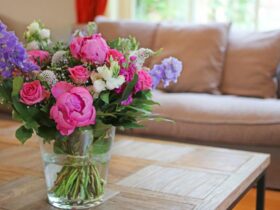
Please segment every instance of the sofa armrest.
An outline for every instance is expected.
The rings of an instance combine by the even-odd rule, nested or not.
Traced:
[[[276,71],[276,75],[277,87],[277,98],[280,99],[280,63],[279,63]]]

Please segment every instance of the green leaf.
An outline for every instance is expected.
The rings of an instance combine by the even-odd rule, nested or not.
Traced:
[[[105,124],[100,120],[97,120],[95,125],[94,126],[94,131],[93,129],[94,137],[94,138],[98,138],[104,134],[110,127],[111,129],[111,125]]]
[[[26,121],[24,126],[28,129],[34,129],[36,132],[38,129],[39,125],[36,121],[32,120],[28,121]]]
[[[40,115],[40,109],[38,107],[34,106],[29,106],[31,107],[26,107],[27,109],[27,113],[28,111],[29,116],[33,118],[33,117],[38,116],[39,113]]]
[[[127,38],[118,38],[108,43],[110,47],[118,50],[125,54],[131,51],[137,50],[139,46],[139,42],[135,39],[135,37],[130,36]]]
[[[122,125],[122,127],[127,128],[144,128],[144,126],[137,123],[132,123],[134,122],[130,123],[129,123]]]
[[[35,121],[34,118],[35,116],[39,116],[40,112],[39,108],[32,106],[28,107],[19,101],[19,99],[18,95],[12,97],[12,103],[13,107],[17,112],[21,119],[25,121],[25,122],[34,121]]]
[[[16,137],[23,145],[30,137],[31,139],[32,133],[33,135],[33,131],[32,129],[28,129],[24,126],[22,126],[16,130]]]
[[[56,136],[57,132],[55,128],[52,128],[44,126],[41,126],[38,128],[37,135],[44,139],[44,141],[48,141],[47,142],[51,140],[54,140]]]
[[[95,23],[93,22],[89,22],[87,25],[87,35],[90,36],[94,34],[96,30],[97,27]]]
[[[22,121],[22,119],[20,115],[18,113],[18,111],[17,113],[14,109],[12,112],[12,119],[20,121]]]
[[[53,149],[54,153],[59,154],[66,154],[66,151],[64,149],[66,148],[63,148],[62,142],[61,142],[58,140],[56,140],[53,146]]]
[[[136,111],[141,112],[145,114],[149,114],[147,115],[151,114],[151,112],[147,110],[144,109],[131,106],[128,106],[128,108],[130,108]]]
[[[102,154],[109,152],[110,149],[112,144],[112,140],[111,142],[109,138],[102,137],[104,138],[99,138],[92,144],[92,148],[91,151],[93,155]]]
[[[103,93],[102,92],[100,96],[101,100],[107,104],[109,104],[109,100],[110,92],[107,92],[107,91]]]
[[[23,77],[15,77],[13,80],[13,85],[12,96],[16,96],[19,92],[22,86],[24,79],[23,81]]]
[[[120,102],[123,101],[127,100],[127,99],[132,92],[134,87],[136,84],[138,80],[138,75],[136,74],[134,74],[133,80],[129,83],[128,84],[125,89],[120,100]]]
[[[152,100],[144,99],[139,99],[135,98],[133,101],[133,104],[137,104],[141,105],[145,104],[146,105],[159,105],[161,104]]]
[[[18,97],[13,97],[12,100],[12,104],[14,109],[18,114],[22,120],[27,121],[31,118],[30,117],[27,111],[26,112],[26,108],[23,104],[22,105],[19,101]]]
[[[12,85],[12,81],[10,80],[5,80],[0,82],[3,82],[0,85],[0,100],[4,103],[10,103],[11,101]]]
[[[113,114],[115,113],[105,113],[101,111],[97,111],[96,114],[97,117],[106,117],[104,116],[117,117]]]

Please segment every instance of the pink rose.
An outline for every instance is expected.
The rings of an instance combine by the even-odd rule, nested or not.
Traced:
[[[34,80],[36,81],[28,82],[24,83],[20,91],[20,101],[25,104],[28,105],[33,105],[42,101],[49,96],[49,92],[41,85],[39,80]]]
[[[80,52],[83,42],[83,37],[77,37],[73,38],[71,42],[69,48],[70,46],[70,51],[73,57],[77,59],[80,59]]]
[[[90,125],[95,124],[96,111],[93,105],[93,98],[87,89],[83,87],[74,87],[69,90],[59,95],[56,99],[56,104],[52,106],[50,112],[50,116],[56,123],[56,127],[62,135],[67,136],[73,133],[76,127],[81,127]],[[52,90],[52,92],[62,92],[66,90],[64,89],[60,91],[56,90]],[[55,88],[58,89],[58,87]]]
[[[61,82],[58,82],[53,86],[51,90],[52,94],[56,99],[61,95],[71,90],[74,86],[70,83],[63,81],[59,81]]]
[[[68,70],[70,74],[70,76],[74,83],[79,84],[85,84],[89,78],[90,77],[90,73],[89,70],[81,65],[77,66],[76,66],[72,68],[68,68]]]
[[[134,88],[134,92],[136,93],[140,91],[147,90],[151,89],[152,85],[152,79],[148,72],[144,70],[139,70],[138,73],[138,80]]]
[[[123,58],[124,60],[124,55],[122,53],[115,49],[109,49],[106,56],[106,61],[109,62],[111,57],[114,59],[112,60],[121,61]]]
[[[32,62],[32,63],[37,65],[39,66],[48,61],[49,59],[49,53],[47,51],[39,50],[31,50],[27,52],[28,54],[28,60]]]
[[[101,36],[100,34],[94,34],[94,35],[86,37],[77,37],[72,40],[70,44],[70,51],[73,57],[79,59],[80,59],[85,62],[88,62],[94,64],[100,65],[104,63],[106,59],[107,51],[108,53],[109,48],[106,42]]]

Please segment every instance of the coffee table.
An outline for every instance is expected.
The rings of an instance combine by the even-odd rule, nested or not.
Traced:
[[[101,210],[146,209],[203,209],[207,210],[216,209],[231,209],[253,185],[257,183],[257,210],[264,210],[265,180],[265,169],[269,166],[270,156],[265,154],[194,145],[178,143],[129,136],[117,135],[110,165],[108,191],[113,192],[112,197],[103,204],[93,209]],[[47,204],[41,159],[37,142],[32,140],[23,146],[18,143],[12,135],[18,124],[14,122],[0,120],[0,210],[43,210],[56,209]]]

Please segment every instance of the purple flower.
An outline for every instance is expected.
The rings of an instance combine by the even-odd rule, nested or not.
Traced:
[[[172,82],[176,83],[178,78],[179,77],[182,70],[182,62],[177,59],[173,57],[169,57],[169,58],[164,59],[160,65],[156,64],[149,72],[151,76],[153,81],[153,85],[152,86],[154,90],[159,84],[161,80],[163,83],[164,87],[166,87]]]
[[[38,67],[27,61],[28,56],[23,46],[18,40],[18,39],[14,33],[12,32],[7,31],[7,27],[0,21],[0,73],[2,77],[6,79],[12,77],[12,74],[15,69],[19,69],[23,72],[29,72],[34,70],[38,70]]]
[[[120,103],[122,104],[120,105],[126,106],[130,105],[133,101],[132,94],[130,94],[128,98]]]
[[[149,74],[151,75],[152,79],[152,88],[155,89],[159,84],[163,77],[164,67],[163,65],[154,65],[152,69],[153,70],[150,70]]]

